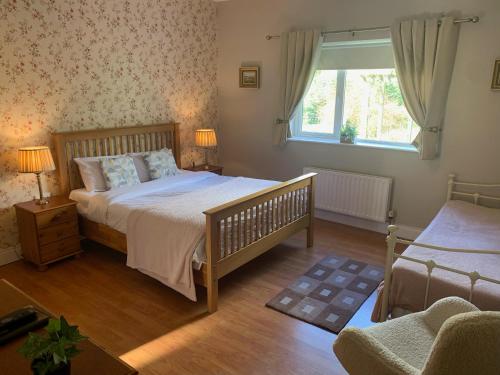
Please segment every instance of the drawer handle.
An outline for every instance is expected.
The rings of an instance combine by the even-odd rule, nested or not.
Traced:
[[[61,211],[61,212],[53,216],[54,217],[50,220],[53,221],[51,222],[59,220],[62,217],[66,214],[66,211]]]

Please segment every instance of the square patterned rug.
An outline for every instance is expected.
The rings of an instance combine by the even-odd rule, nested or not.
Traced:
[[[268,302],[266,306],[334,333],[338,333],[345,326],[362,304],[377,287],[383,278],[384,273],[382,267],[371,265],[345,257],[334,255],[330,255],[316,264],[303,275]]]

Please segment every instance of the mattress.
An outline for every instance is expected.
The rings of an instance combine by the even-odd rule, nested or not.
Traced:
[[[474,205],[465,201],[453,200],[446,203],[431,223],[416,240],[416,242],[452,248],[460,248],[480,250],[500,250],[500,210]],[[416,312],[424,309],[425,292],[427,280],[427,269],[424,265],[402,259],[398,259],[393,265],[393,269],[389,302],[389,311],[396,308]],[[480,275],[496,279],[500,279],[500,255],[486,254],[451,253],[414,246],[410,246],[402,253],[406,256],[423,260],[432,260],[438,264],[468,272],[478,271]],[[458,296],[468,300],[470,291],[471,282],[470,277],[438,269],[433,270],[431,280],[428,305],[442,298],[449,296]],[[472,302],[482,310],[500,310],[500,285],[480,280],[475,284]],[[372,316],[372,320],[379,320],[382,292],[379,297]]]

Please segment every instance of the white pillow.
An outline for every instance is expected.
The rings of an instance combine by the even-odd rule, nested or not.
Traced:
[[[103,175],[105,179],[107,187],[111,189],[126,186],[132,186],[140,183],[136,168],[132,157],[128,156],[120,156],[122,157],[108,158],[100,160]]]
[[[112,158],[108,156],[109,157],[96,157],[76,158],[72,159],[77,163],[80,173],[81,178],[84,184],[86,190],[90,192],[92,191],[101,192],[108,190],[102,171],[100,163],[100,160],[105,159]]]

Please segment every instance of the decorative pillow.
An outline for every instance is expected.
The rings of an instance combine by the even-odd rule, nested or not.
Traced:
[[[152,179],[157,179],[162,177],[171,176],[175,175],[179,173],[175,160],[172,153],[170,149],[164,149],[157,151],[152,151],[148,154],[144,156],[144,160],[148,168],[150,177]]]
[[[108,190],[105,179],[102,172],[100,161],[104,159],[109,159],[109,157],[88,157],[86,158],[75,158],[73,159],[78,166],[80,173],[81,178],[87,191],[92,192],[90,191],[102,192]]]
[[[104,159],[100,161],[103,175],[106,181],[106,185],[109,189],[125,186],[132,186],[140,183],[136,168],[132,157],[124,156],[125,157],[120,157],[108,159]]]

